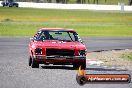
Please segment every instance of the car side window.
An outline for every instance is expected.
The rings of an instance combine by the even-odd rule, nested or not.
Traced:
[[[78,34],[76,33],[74,33],[75,41],[82,42],[82,41]]]
[[[38,31],[34,36],[35,41],[36,40],[39,40],[39,38],[41,31]]]

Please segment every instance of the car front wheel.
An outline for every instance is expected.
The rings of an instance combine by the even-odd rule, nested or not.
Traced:
[[[85,70],[86,68],[86,62],[83,63],[75,63],[73,64],[73,68],[78,69],[79,69],[80,65],[82,67],[80,68]]]
[[[29,60],[29,64],[28,62],[29,66],[31,66],[32,62],[32,59],[30,55]]]
[[[39,63],[32,58],[31,65],[32,68],[39,68]]]
[[[86,62],[81,64],[82,67],[81,68],[85,70],[86,68]]]

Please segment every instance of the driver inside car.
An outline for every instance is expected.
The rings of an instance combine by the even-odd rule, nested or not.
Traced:
[[[43,37],[42,35],[41,40],[52,40],[55,39],[51,36],[53,35],[50,35],[48,31],[46,31],[43,33]]]

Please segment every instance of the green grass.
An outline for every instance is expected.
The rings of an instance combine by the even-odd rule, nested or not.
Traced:
[[[0,7],[0,36],[30,36],[34,34],[38,28],[47,27],[59,27],[70,28],[74,29],[82,36],[132,36],[132,12],[101,12],[97,11],[79,10],[67,10],[43,9],[38,9],[20,8],[6,8]]]
[[[125,53],[121,55],[122,58],[127,59],[132,61],[132,52],[130,53]]]

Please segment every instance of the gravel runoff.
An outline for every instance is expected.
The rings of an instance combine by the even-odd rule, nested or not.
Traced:
[[[132,70],[132,61],[121,57],[122,54],[132,52],[132,50],[130,49],[127,49],[123,50],[114,50],[108,51],[94,52],[89,52],[87,55],[87,59],[95,60],[98,61],[102,61],[103,63],[99,65],[107,66],[110,67],[123,68],[127,69]]]

